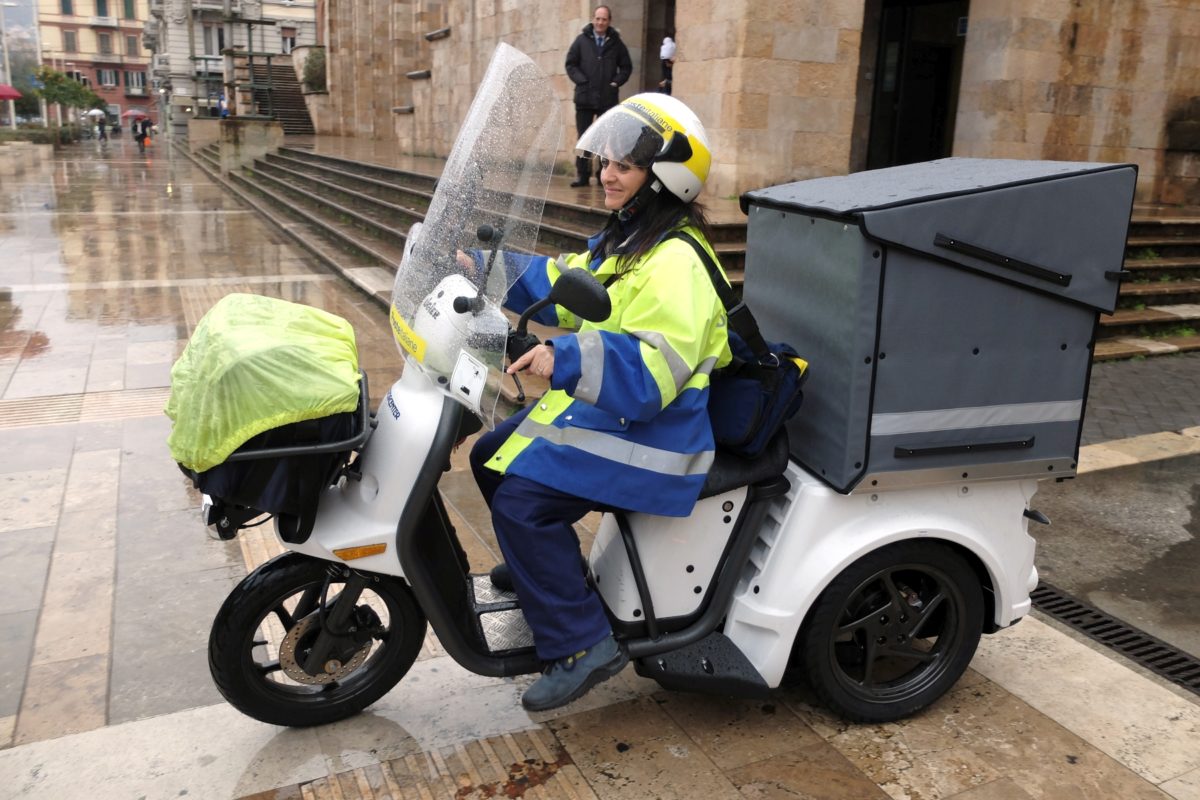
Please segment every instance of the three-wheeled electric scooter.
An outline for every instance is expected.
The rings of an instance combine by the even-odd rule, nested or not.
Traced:
[[[1137,170],[1129,165],[949,159],[753,190],[741,198],[749,219],[744,294],[768,339],[792,343],[812,365],[803,408],[760,458],[751,461],[718,451],[700,500],[685,520],[607,509],[588,558],[589,574],[637,671],[667,688],[760,696],[801,672],[828,707],[852,721],[889,721],[911,714],[944,694],[967,668],[981,635],[1012,625],[1028,612],[1037,577],[1029,525],[1046,519],[1030,506],[1040,480],[1074,475],[1098,314],[1114,308]],[[309,535],[280,530],[286,553],[255,569],[234,589],[216,616],[210,639],[210,666],[220,692],[243,713],[270,723],[302,727],[354,715],[392,689],[410,670],[430,623],[445,651],[468,670],[487,676],[515,676],[541,669],[517,599],[471,571],[437,487],[457,442],[497,417],[509,321],[500,308],[519,259],[490,258],[484,274],[466,275],[453,256],[459,249],[533,253],[560,132],[557,97],[527,57],[501,44],[474,100],[424,220],[411,235],[397,273],[390,316],[406,366],[372,415],[364,383],[351,437],[315,445],[238,452],[230,460],[341,453],[323,486]],[[607,295],[589,273],[567,271],[548,298],[583,318],[608,316]],[[212,518],[232,536],[248,511],[216,500]]]

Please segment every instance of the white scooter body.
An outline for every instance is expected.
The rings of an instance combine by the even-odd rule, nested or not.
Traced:
[[[336,486],[326,489],[321,499],[312,535],[300,545],[280,541],[285,548],[326,561],[342,562],[335,551],[383,543],[388,544],[383,553],[353,560],[355,569],[397,576],[404,576],[394,544],[397,522],[409,500],[412,490],[435,435],[444,397],[418,369],[404,371],[385,396],[375,416],[376,427],[357,462],[360,480],[344,479]]]
[[[819,594],[844,568],[875,549],[907,539],[936,539],[950,542],[971,554],[987,573],[984,582],[994,596],[992,624],[1004,628],[1028,613],[1037,575],[1033,562],[1035,541],[1028,535],[1024,513],[1037,488],[1034,479],[937,485],[839,494],[792,462],[785,473],[791,487],[787,494],[769,501],[768,513],[725,615],[724,632],[772,688],[780,684],[799,628]],[[335,551],[381,543],[390,545],[383,553],[349,561],[358,570],[404,577],[392,540],[436,431],[444,396],[419,370],[410,369],[390,388],[376,415],[377,427],[359,459],[361,480],[346,479],[323,495],[312,536],[303,544],[282,543],[285,548],[327,561],[343,562]],[[693,615],[705,601],[748,495],[746,486],[699,501],[690,517],[675,518],[636,513],[627,514],[659,619]],[[609,611],[620,622],[637,623],[642,612],[631,564],[613,515],[605,514],[589,557],[593,579]]]
[[[993,625],[1005,628],[1028,613],[1038,574],[1033,563],[1035,540],[1028,535],[1023,513],[1036,490],[1036,480],[1014,480],[838,494],[793,462],[788,466],[789,493],[770,502],[768,513],[728,609],[724,631],[772,688],[779,685],[801,623],[821,592],[845,567],[874,550],[907,539],[936,539],[954,543],[977,558],[987,573],[986,582],[994,594]],[[699,608],[747,492],[745,488],[700,501],[689,518],[677,519],[630,513],[629,519],[646,575],[652,576],[651,594],[656,612],[662,617],[685,616]],[[596,538],[590,561],[598,588],[616,619],[635,623],[642,613],[632,570],[613,518],[607,514]]]

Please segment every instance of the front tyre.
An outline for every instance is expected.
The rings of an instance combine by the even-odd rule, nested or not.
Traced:
[[[822,701],[832,710],[850,721],[875,723],[892,721],[909,715],[935,701],[959,679],[973,656],[982,631],[983,601],[979,579],[965,560],[945,544],[929,540],[914,540],[893,544],[870,553],[845,569],[824,591],[813,606],[797,641],[810,685]]]
[[[234,588],[214,619],[209,644],[209,665],[215,684],[227,701],[244,714],[270,724],[298,727],[324,724],[350,717],[382,697],[408,672],[423,643],[427,623],[409,588],[398,578],[374,575],[355,605],[356,637],[341,641],[344,664],[332,673],[311,677],[304,673],[302,654],[320,632],[322,594],[326,609],[333,605],[345,583],[345,577],[331,577],[330,563],[294,553],[285,553],[258,567]]]

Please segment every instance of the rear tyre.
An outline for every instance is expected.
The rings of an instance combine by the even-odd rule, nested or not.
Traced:
[[[407,673],[423,644],[427,623],[409,588],[398,577],[374,576],[355,605],[359,641],[347,636],[340,641],[343,666],[332,675],[307,676],[303,668],[303,654],[320,632],[321,618],[319,608],[323,589],[327,606],[334,604],[346,580],[335,576],[325,588],[330,563],[294,553],[285,553],[254,570],[229,594],[214,620],[209,643],[209,668],[219,691],[234,707],[251,717],[270,724],[298,727],[323,724],[350,717],[382,697]]]
[[[929,540],[913,540],[890,545],[873,552],[846,568],[824,591],[813,606],[796,642],[808,680],[816,694],[831,710],[852,721],[879,723],[906,717],[936,700],[958,680],[974,655],[982,630],[984,606],[979,578],[965,560],[945,544]]]

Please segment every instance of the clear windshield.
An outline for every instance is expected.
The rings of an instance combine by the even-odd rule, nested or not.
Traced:
[[[495,52],[442,173],[424,222],[412,227],[395,281],[391,310],[392,332],[409,365],[421,369],[441,390],[463,403],[492,428],[499,394],[508,323],[499,307],[509,287],[517,280],[526,259],[489,258],[491,250],[532,254],[537,237],[548,183],[553,170],[560,136],[559,104],[550,82],[527,56],[502,42]],[[481,269],[463,266],[464,259],[484,265]],[[455,258],[460,251],[478,258]]]

